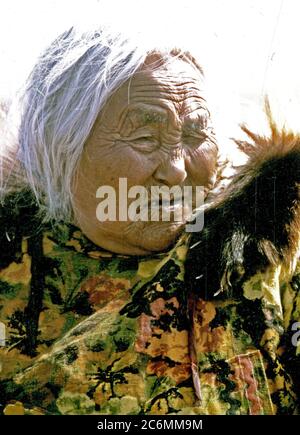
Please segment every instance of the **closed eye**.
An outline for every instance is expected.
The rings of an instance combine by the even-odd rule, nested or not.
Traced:
[[[149,153],[155,151],[159,146],[159,142],[154,136],[148,135],[150,136],[141,136],[130,138],[129,138],[128,142],[137,150],[142,152]]]
[[[140,136],[142,137],[138,137],[130,140],[132,142],[151,142],[155,141],[155,138],[151,136]]]
[[[199,147],[201,144],[207,140],[207,135],[203,132],[202,134],[202,132],[198,134],[195,133],[191,134],[184,134],[182,138],[184,144],[189,146],[195,148]]]

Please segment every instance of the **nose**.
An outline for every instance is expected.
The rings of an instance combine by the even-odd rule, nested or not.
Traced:
[[[182,153],[179,157],[177,153],[177,155],[169,156],[162,162],[156,170],[154,174],[154,178],[161,184],[171,186],[178,185],[182,184],[185,179],[186,179],[187,175],[185,168],[185,162]]]

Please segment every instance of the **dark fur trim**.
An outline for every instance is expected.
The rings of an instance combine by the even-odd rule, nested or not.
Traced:
[[[238,283],[257,272],[265,270],[269,265],[275,265],[282,261],[290,268],[299,248],[300,216],[300,195],[299,191],[300,179],[300,136],[284,131],[279,131],[272,119],[268,103],[265,104],[272,134],[267,138],[254,134],[243,125],[243,129],[253,141],[252,143],[236,141],[238,145],[249,157],[247,164],[242,167],[225,192],[205,213],[204,228],[200,233],[192,233],[191,242],[186,264],[186,279],[192,291],[202,290],[200,297],[209,298],[219,291],[231,289],[231,283]]]
[[[30,236],[41,231],[42,226],[39,218],[38,217],[38,205],[36,204],[33,196],[29,190],[22,190],[22,191],[11,193],[7,195],[0,206],[0,261],[0,270],[8,266],[13,261],[19,262],[21,258],[21,248],[22,238]]]

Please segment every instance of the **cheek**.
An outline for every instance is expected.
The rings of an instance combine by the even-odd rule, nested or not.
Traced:
[[[93,174],[93,177],[97,179],[98,184],[104,184],[113,185],[117,184],[120,178],[127,178],[128,184],[129,186],[136,185],[144,185],[152,177],[157,165],[156,159],[150,154],[144,154],[134,149],[123,141],[121,142],[116,141],[113,145],[107,146],[102,148],[101,152],[98,151],[96,156],[90,151],[88,160],[90,165],[85,169],[86,173]]]
[[[157,163],[158,159],[155,157],[155,153],[143,153],[134,148],[128,144],[123,142],[120,144],[116,143],[116,153],[118,156],[119,166],[119,177],[127,177],[128,181],[128,185],[146,185],[152,177],[157,167]]]

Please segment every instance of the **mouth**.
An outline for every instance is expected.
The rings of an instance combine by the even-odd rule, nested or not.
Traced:
[[[173,223],[185,223],[189,217],[192,213],[192,209],[184,203],[182,198],[175,198],[168,200],[160,199],[156,201],[151,201],[142,208],[142,212],[144,216],[147,216],[149,221],[155,221],[153,222],[161,221]]]
[[[163,221],[173,223],[178,222],[185,223],[192,214],[194,206],[194,200],[193,195],[187,195],[182,190],[179,192],[171,192],[149,195],[137,205],[136,212],[137,220],[150,221],[158,222],[159,221]],[[135,221],[135,218],[131,219]]]
[[[149,207],[154,208],[156,207],[161,208],[168,208],[170,209],[183,208],[183,199],[182,197],[180,198],[171,198],[167,200],[165,199],[159,198],[159,200],[153,200],[148,202]]]

